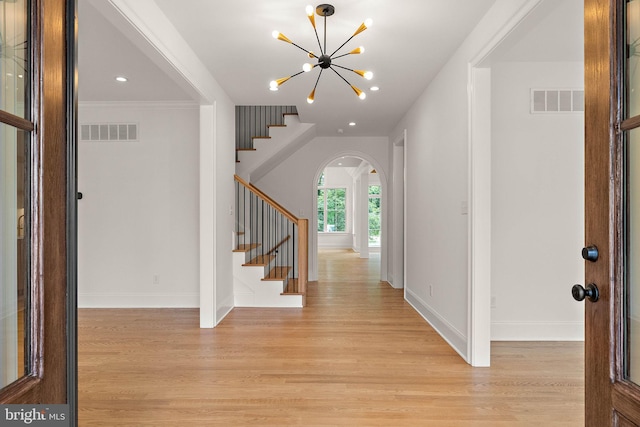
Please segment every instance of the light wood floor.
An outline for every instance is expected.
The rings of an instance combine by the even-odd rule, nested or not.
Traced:
[[[79,310],[79,426],[386,426],[532,426],[583,426],[583,343],[495,343],[492,348],[492,368],[469,367],[405,301],[402,292],[378,281],[378,259],[360,260],[352,253],[333,251],[320,253],[320,282],[311,284],[306,309],[234,309],[214,330],[199,330],[197,309]]]

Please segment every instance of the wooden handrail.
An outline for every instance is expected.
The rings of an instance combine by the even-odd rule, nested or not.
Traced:
[[[277,244],[271,249],[266,253],[266,255],[270,255],[275,251],[282,245],[290,239],[292,237],[289,235],[287,235],[284,239]]]
[[[299,219],[275,201],[265,193],[256,187],[252,184],[248,183],[241,178],[237,175],[234,175],[236,181],[265,201],[284,216],[297,225],[298,225]]]
[[[265,193],[253,185],[245,181],[237,175],[234,175],[235,180],[256,196],[264,201],[274,209],[293,223],[298,226],[298,233],[295,244],[297,244],[298,272],[297,280],[295,280],[296,286],[295,292],[302,294],[302,305],[306,306],[306,291],[308,279],[308,246],[309,242],[308,237],[309,229],[308,220],[296,217]],[[264,256],[269,256],[279,247],[292,237],[289,235],[280,242],[268,252]]]

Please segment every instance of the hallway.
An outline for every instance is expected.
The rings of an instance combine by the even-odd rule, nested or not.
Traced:
[[[378,281],[378,258],[362,259],[350,252],[332,250],[319,252],[319,282],[310,284],[306,309],[235,309],[213,330],[198,329],[198,309],[79,309],[79,392],[80,426],[245,426],[488,426],[583,426],[583,343],[495,343],[492,368],[475,369],[466,364],[403,299],[403,292]]]

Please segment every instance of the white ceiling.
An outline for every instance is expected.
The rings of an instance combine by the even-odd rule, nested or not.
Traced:
[[[345,41],[366,18],[373,18],[373,26],[354,38],[341,52],[362,45],[367,49],[365,53],[344,58],[337,63],[351,68],[373,70],[374,77],[370,82],[348,71],[342,75],[367,93],[367,99],[361,102],[347,85],[329,70],[323,72],[313,105],[306,104],[306,98],[316,81],[318,70],[298,76],[283,84],[278,92],[269,91],[269,81],[295,73],[309,60],[304,53],[293,46],[273,39],[270,33],[276,28],[302,47],[317,52],[318,44],[305,12],[309,0],[235,0],[224,3],[210,0],[154,0],[237,105],[296,105],[303,121],[317,123],[319,135],[362,136],[387,136],[457,47],[496,0],[334,0],[335,14],[327,19],[327,50],[332,51]],[[140,36],[133,35],[126,20],[115,12],[108,0],[81,0],[79,5],[79,96],[81,101],[176,101],[193,99],[186,83],[158,63],[163,60]],[[576,4],[582,5],[582,0],[545,0],[544,6],[512,40],[510,50],[506,44],[501,54],[504,60],[516,60],[514,52],[537,52],[531,60],[539,60],[556,46],[556,58],[567,58],[575,52],[578,39],[582,50],[582,13],[575,17]],[[551,43],[551,46],[533,49],[529,44],[519,50],[514,46],[523,39],[525,43]],[[131,79],[125,84],[116,84],[113,78],[122,73]],[[316,16],[320,38],[323,39],[323,18]],[[535,33],[539,23],[543,23],[543,40]],[[381,87],[379,92],[370,92],[372,84]],[[355,127],[347,126],[350,121],[357,122]],[[546,18],[556,12],[557,18]]]
[[[84,101],[184,101],[191,100],[189,94],[164,72],[110,22],[88,0],[80,0],[78,4],[78,42],[79,100]],[[117,75],[126,75],[130,82],[122,84],[115,81]],[[118,19],[123,20],[122,16],[114,15]],[[105,0],[99,1],[107,4]]]

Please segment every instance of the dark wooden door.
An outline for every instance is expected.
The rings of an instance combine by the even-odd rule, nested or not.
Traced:
[[[0,163],[0,344],[0,404],[69,404],[73,416],[76,401],[75,360],[75,194],[75,0],[15,0],[0,2]]]
[[[585,0],[585,136],[586,246],[584,250],[586,294],[574,286],[574,297],[585,297],[585,421],[587,426],[640,426],[640,275],[640,136],[640,0]]]

